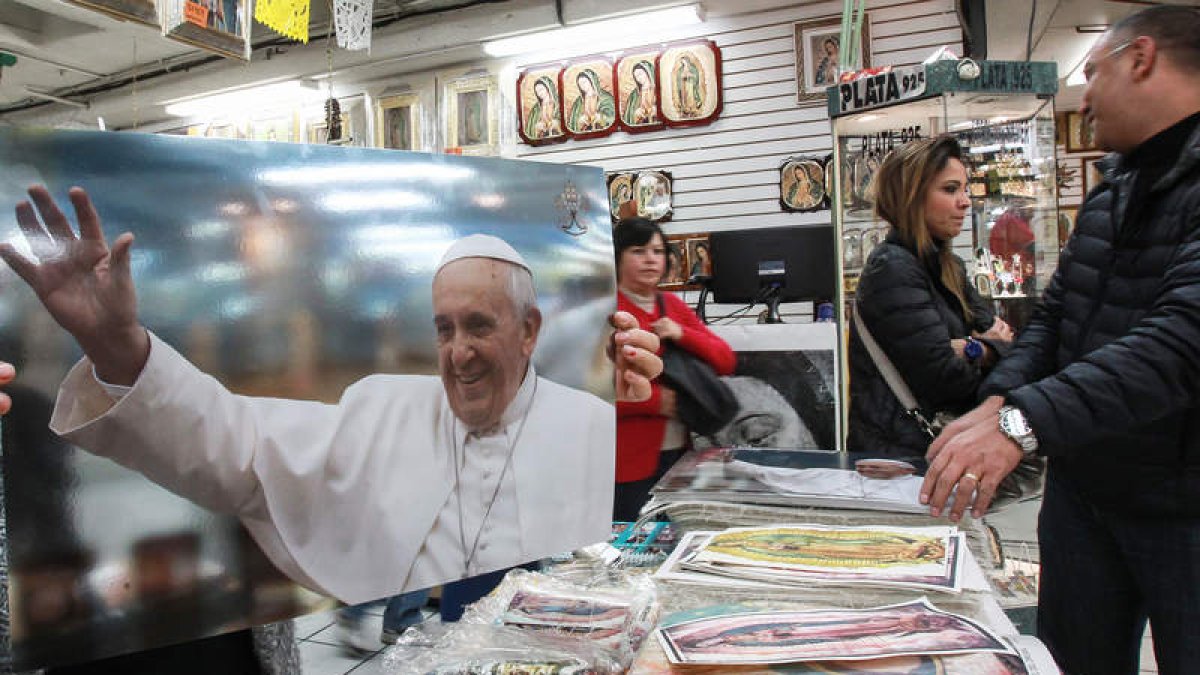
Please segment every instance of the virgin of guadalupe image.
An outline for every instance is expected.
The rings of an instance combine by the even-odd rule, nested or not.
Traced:
[[[776,528],[754,531],[728,533],[716,536],[706,547],[706,551],[757,561],[782,563],[820,567],[855,568],[872,568],[916,565],[942,562],[947,554],[944,538],[887,531],[831,531],[812,529]]]
[[[795,208],[810,208],[820,203],[824,196],[824,191],[820,185],[820,169],[808,162],[799,162],[791,165],[792,182],[786,193],[785,200],[787,204]],[[818,174],[814,176],[811,170],[815,168]]]
[[[700,116],[704,104],[705,96],[704,74],[692,55],[686,54],[681,55],[672,72],[672,91],[676,108],[681,118],[696,118]]]
[[[954,646],[976,646],[977,640],[967,640],[962,637],[983,638],[983,646],[990,646],[990,641],[969,631],[970,625],[953,616],[925,611],[884,611],[864,616],[861,612],[840,617],[832,614],[826,619],[815,617],[807,620],[754,623],[732,627],[710,634],[699,632],[694,636],[678,639],[678,646],[683,650],[712,650],[716,652],[736,653],[738,648],[803,646],[828,644],[832,651],[836,643],[875,637],[893,638],[923,634],[938,635],[933,641],[940,646],[945,638]],[[851,647],[847,652],[854,653],[858,652]]]
[[[524,131],[527,138],[534,139],[540,139],[556,137],[563,133],[559,120],[559,104],[554,81],[548,76],[541,76],[534,82],[533,89],[535,100],[526,117]]]
[[[573,102],[567,121],[568,128],[575,132],[596,131],[608,128],[615,121],[615,100],[611,93],[604,90],[601,86],[599,76],[592,68],[585,68],[575,77],[580,96]]]
[[[657,99],[654,71],[654,66],[649,60],[640,60],[633,67],[631,72],[635,85],[625,100],[622,112],[622,118],[625,123],[632,126],[652,124],[658,122]]]

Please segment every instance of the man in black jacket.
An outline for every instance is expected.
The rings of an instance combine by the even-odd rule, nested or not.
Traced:
[[[1200,441],[1200,8],[1158,5],[1117,22],[1092,49],[1083,68],[1088,80],[1082,111],[1093,124],[1098,144],[1115,152],[1104,161],[1104,181],[1089,193],[1058,267],[1028,327],[979,390],[983,404],[948,427],[929,449],[931,464],[921,495],[938,516],[954,487],[963,495],[977,490],[972,513],[984,514],[1000,480],[1029,452],[1051,458],[1039,524],[1042,576],[1037,629],[1062,667],[1069,673],[1137,673],[1140,637],[1149,618],[1161,673],[1200,673]],[[970,500],[957,498],[949,516],[959,518]]]

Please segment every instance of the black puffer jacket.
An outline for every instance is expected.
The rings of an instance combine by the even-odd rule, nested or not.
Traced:
[[[1125,513],[1159,516],[1200,516],[1200,183],[1200,129],[1191,136],[1174,166],[1151,187],[1137,217],[1123,221],[1136,175],[1115,155],[1105,159],[1103,183],[1089,194],[1047,290],[1008,358],[998,365],[980,390],[981,397],[1007,393],[1007,399],[1026,413],[1053,475],[1072,483],[1096,503],[1121,509]]]
[[[974,313],[969,327],[957,298],[941,282],[935,253],[922,260],[902,244],[895,230],[868,257],[855,296],[863,321],[911,389],[924,412],[946,411],[961,414],[975,405],[977,387],[984,378],[979,368],[954,354],[949,340],[966,337],[972,330],[983,332],[992,326],[994,314],[968,281],[959,261],[965,293]],[[923,457],[930,440],[913,419],[909,417],[874,364],[852,322],[849,354],[851,397],[847,448],[852,452]]]

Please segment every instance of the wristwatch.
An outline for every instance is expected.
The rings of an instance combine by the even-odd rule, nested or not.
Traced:
[[[965,338],[964,355],[968,363],[973,363],[982,357],[984,353],[983,343],[969,336]]]
[[[1018,444],[1024,455],[1031,456],[1035,454],[1038,448],[1038,442],[1029,423],[1024,414],[1020,409],[1010,405],[1005,405],[999,409],[999,429],[1007,436]]]

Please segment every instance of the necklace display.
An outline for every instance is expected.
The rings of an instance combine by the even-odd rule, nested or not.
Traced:
[[[471,567],[474,560],[481,536],[508,472],[516,446],[520,439],[535,398],[537,390],[537,377],[530,373],[533,378],[533,390],[529,398],[529,403],[521,417],[511,441],[508,446],[504,464],[481,520],[480,524],[474,536],[469,551],[467,545],[463,513],[463,499],[461,491],[461,464],[465,462],[466,440],[471,432],[464,435],[461,450],[458,441],[457,427],[459,420],[454,418],[454,454],[453,458],[455,477],[454,491],[457,501],[458,526],[460,537],[460,546],[465,560],[462,578],[466,579],[470,574]]]

